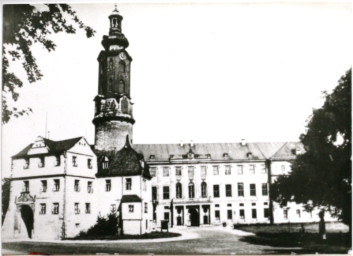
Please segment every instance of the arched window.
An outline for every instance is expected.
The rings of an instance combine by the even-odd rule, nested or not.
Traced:
[[[118,24],[117,19],[118,18],[113,18],[112,21],[112,26],[113,28],[117,27]]]
[[[176,198],[182,198],[182,186],[180,182],[179,181],[176,185]]]
[[[113,68],[113,59],[110,59],[109,62],[109,69],[112,70]]]
[[[121,112],[124,114],[128,114],[128,100],[125,98],[123,98],[121,102]]]
[[[189,198],[194,198],[195,197],[194,184],[195,183],[191,182],[189,184]]]
[[[108,169],[109,167],[109,159],[106,157],[104,157],[102,161],[102,168],[104,169]]]
[[[120,79],[119,84],[119,94],[121,94],[125,92],[125,85],[122,79],[121,81]]]
[[[108,92],[112,92],[112,87],[113,79],[111,78],[109,78],[108,85]]]
[[[202,198],[206,198],[207,196],[207,183],[206,182],[202,182],[201,185],[201,196]]]
[[[122,61],[120,61],[119,64],[118,70],[121,72],[125,73],[126,70],[126,66],[124,62]]]

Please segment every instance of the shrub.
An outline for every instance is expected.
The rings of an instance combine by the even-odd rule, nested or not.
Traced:
[[[96,224],[90,228],[86,231],[81,231],[78,235],[77,237],[81,238],[89,236],[89,237],[104,236],[113,236],[118,234],[119,217],[118,216],[115,212],[110,212],[106,217],[98,216]]]

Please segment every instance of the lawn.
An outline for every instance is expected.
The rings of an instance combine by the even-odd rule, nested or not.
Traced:
[[[245,231],[255,233],[256,236],[243,237],[242,240],[253,244],[269,245],[283,247],[303,247],[307,253],[346,253],[351,247],[351,235],[349,234],[349,230],[347,226],[341,223],[326,223],[327,240],[321,240],[318,234],[318,223],[311,223],[309,224],[304,224],[304,233],[302,230],[301,224],[297,224],[257,225],[238,225],[234,228]]]
[[[168,238],[177,237],[181,235],[182,234],[170,232],[150,232],[152,233],[147,233],[140,235],[124,235],[104,236],[91,236],[85,235],[79,236],[72,238],[68,238],[65,240],[117,240],[136,239],[151,239],[164,238]]]

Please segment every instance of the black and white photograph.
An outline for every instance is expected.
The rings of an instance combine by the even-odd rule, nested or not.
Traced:
[[[233,255],[352,254],[352,111],[351,76],[353,45],[352,1],[193,1],[108,2],[8,1],[2,0],[2,53],[1,199],[1,254],[6,255],[94,255],[98,254],[171,255]]]

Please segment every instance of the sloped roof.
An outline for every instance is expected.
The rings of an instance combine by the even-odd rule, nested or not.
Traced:
[[[228,160],[264,160],[269,158],[278,151],[278,149],[286,143],[281,142],[275,143],[269,143],[264,142],[260,143],[246,143],[244,146],[240,143],[196,143],[192,146],[189,144],[179,145],[181,144],[133,144],[136,151],[144,156],[145,161],[151,162],[156,161],[168,161],[173,156],[182,156],[187,154],[190,150],[195,154],[201,156],[205,156],[209,153],[212,160],[224,160],[224,153],[228,154]],[[152,154],[155,159],[153,160],[149,158]],[[249,157],[249,153],[251,153],[251,157]]]
[[[143,156],[134,150],[131,145],[127,135],[126,140],[124,147],[118,151],[95,151],[98,158],[98,170],[97,177],[109,177],[126,176],[141,175],[146,178],[150,179],[151,178],[148,165],[142,163],[143,159]],[[105,159],[109,159],[109,164],[107,169],[103,169],[102,163]]]
[[[123,195],[122,200],[121,198],[121,203],[139,202],[142,202],[142,200],[139,196],[135,195]]]
[[[304,152],[304,148],[302,144],[299,142],[286,142],[280,149],[279,147],[278,151],[270,158],[274,160],[278,160],[287,159],[285,160],[295,159],[295,158],[298,153],[302,153]]]
[[[74,146],[77,142],[83,138],[84,137],[78,137],[76,138],[69,139],[65,140],[55,141],[49,139],[43,138],[45,144],[48,148],[50,152],[43,154],[46,155],[53,155],[62,153],[67,150],[68,150]],[[33,143],[31,143],[18,153],[11,157],[15,159],[17,158],[21,158],[29,156],[28,152],[32,147]]]

